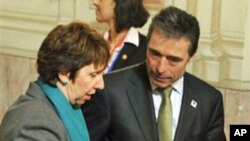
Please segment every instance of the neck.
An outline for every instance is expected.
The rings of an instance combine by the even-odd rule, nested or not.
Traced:
[[[109,32],[109,36],[108,43],[110,44],[111,48],[112,51],[118,43],[122,38],[125,38],[123,37],[127,34],[128,30],[128,29],[122,31],[118,33],[114,30],[110,29]]]
[[[63,86],[58,80],[56,83],[57,86],[61,91],[66,98],[68,101],[69,99],[69,97],[65,86]]]

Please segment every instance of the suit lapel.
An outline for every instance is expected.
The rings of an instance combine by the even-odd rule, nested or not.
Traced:
[[[128,98],[132,107],[138,123],[145,138],[145,140],[150,141],[157,141],[158,136],[157,133],[155,116],[154,112],[154,108],[152,98],[152,94],[147,77],[146,73],[146,69],[143,69],[140,71],[137,70],[137,74],[136,75],[131,77],[131,82],[132,82],[130,86],[128,86],[127,93]]]
[[[184,77],[184,88],[182,101],[181,110],[179,118],[178,126],[176,131],[175,138],[176,141],[182,141],[187,137],[185,136],[190,136],[190,133],[194,131],[191,130],[194,129],[195,124],[194,123],[198,117],[197,114],[199,114],[200,109],[199,98],[197,93],[195,93],[194,89],[188,81],[186,77]]]

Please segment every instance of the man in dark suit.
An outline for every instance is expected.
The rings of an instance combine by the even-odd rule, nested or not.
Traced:
[[[138,65],[134,66],[108,74],[104,77],[105,85],[105,89],[97,93],[89,103],[82,108],[87,122],[92,141],[166,141],[159,138],[159,134],[167,134],[161,133],[158,129],[158,115],[160,110],[162,99],[162,94],[159,89],[173,88],[170,97],[172,105],[171,136],[171,140],[176,141],[225,141],[224,126],[224,113],[222,96],[220,92],[210,85],[198,78],[190,74],[185,71],[186,66],[194,55],[198,47],[199,34],[200,34],[198,21],[191,15],[180,9],[173,7],[167,7],[159,12],[153,19],[148,32],[148,47],[146,55],[146,62]]]

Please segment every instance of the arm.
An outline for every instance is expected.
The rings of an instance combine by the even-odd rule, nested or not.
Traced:
[[[109,108],[108,99],[105,93],[98,91],[91,100],[86,103],[82,106],[82,109],[86,122],[89,132],[91,141],[104,141],[107,135],[108,129],[109,128],[110,116]]]
[[[212,114],[206,138],[206,141],[226,141],[226,139],[224,131],[224,113],[223,102],[221,93],[219,93],[218,96],[214,110],[213,114]]]

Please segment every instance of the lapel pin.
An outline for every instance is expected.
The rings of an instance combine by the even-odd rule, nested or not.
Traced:
[[[129,57],[125,54],[123,54],[122,57],[123,60],[125,60]]]
[[[194,108],[196,108],[198,103],[194,100],[191,101],[191,106]]]

